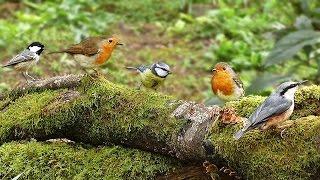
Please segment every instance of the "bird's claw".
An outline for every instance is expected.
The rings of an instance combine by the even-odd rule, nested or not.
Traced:
[[[238,176],[237,172],[231,169],[226,167],[223,167],[218,171],[222,172],[227,175],[234,178],[235,179],[241,179],[240,176]]]
[[[285,130],[295,124],[295,122],[290,120],[291,121],[287,121],[281,125],[277,126],[277,128],[281,130],[280,134],[281,138],[284,138],[284,134]]]
[[[136,86],[136,90],[141,90],[141,88],[142,84],[139,84],[137,88]]]
[[[101,74],[98,70],[94,69],[93,68],[94,73],[98,76]]]
[[[283,135],[286,129],[286,128],[282,130],[280,134],[281,138],[284,139],[284,135]]]

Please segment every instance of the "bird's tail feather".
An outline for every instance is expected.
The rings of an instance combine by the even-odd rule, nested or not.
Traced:
[[[126,69],[131,70],[138,70],[138,68],[136,67],[126,67]]]
[[[245,130],[242,129],[238,131],[234,136],[235,140],[238,140],[239,139],[244,135],[245,131]]]
[[[9,64],[1,65],[2,68],[9,67],[14,65],[16,64],[11,63],[7,63]]]
[[[252,125],[248,119],[246,119],[244,123],[244,127],[236,133],[234,134],[234,138],[237,140],[241,138],[245,133],[246,132],[249,130],[250,130],[251,125]]]
[[[61,50],[59,51],[55,51],[49,52],[46,54],[54,54],[61,53],[65,53],[65,50]]]

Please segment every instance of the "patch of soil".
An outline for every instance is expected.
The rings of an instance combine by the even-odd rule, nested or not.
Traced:
[[[24,6],[23,5],[20,1],[14,1],[10,2],[6,2],[0,5],[0,18],[6,18],[10,17],[13,13],[19,9],[20,9]]]

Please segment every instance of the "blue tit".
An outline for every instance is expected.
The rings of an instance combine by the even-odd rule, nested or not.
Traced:
[[[139,72],[141,79],[141,84],[145,87],[151,89],[157,90],[157,88],[161,86],[168,75],[171,74],[169,65],[165,64],[167,63],[160,62],[156,62],[158,63],[155,63],[150,66],[141,65],[137,67],[127,67],[127,69],[132,69],[137,71],[138,72]]]

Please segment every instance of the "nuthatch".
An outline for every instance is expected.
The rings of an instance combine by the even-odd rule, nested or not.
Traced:
[[[239,77],[238,76],[228,64],[224,62],[220,62],[215,65],[215,68],[211,71],[213,71],[211,82],[212,91],[221,99],[225,101],[229,101],[236,100],[243,96],[244,94],[243,84]]]
[[[274,126],[279,127],[279,125],[290,117],[293,111],[294,107],[294,95],[299,85],[304,83],[307,81],[303,81],[299,82],[285,82],[280,85],[276,90],[276,91],[269,96],[253,113],[249,118],[247,123],[244,128],[237,132],[233,137],[237,140],[243,136],[245,132],[249,131],[255,128],[260,128],[261,130],[265,130],[269,128]]]
[[[36,80],[33,77],[28,74],[28,70],[33,66],[38,63],[39,59],[40,61],[40,56],[43,51],[45,46],[39,42],[32,42],[26,49],[17,55],[13,58],[5,65],[2,67],[12,67],[16,70],[20,72],[22,72],[23,77],[28,81],[28,78],[31,78],[32,80]]]
[[[169,65],[166,64],[162,62],[158,62],[156,63],[155,63],[150,66],[141,65],[137,67],[127,67],[127,69],[131,69],[135,70],[139,72],[141,77],[141,83],[144,87],[156,90],[159,86],[161,86],[168,75],[171,74]]]

